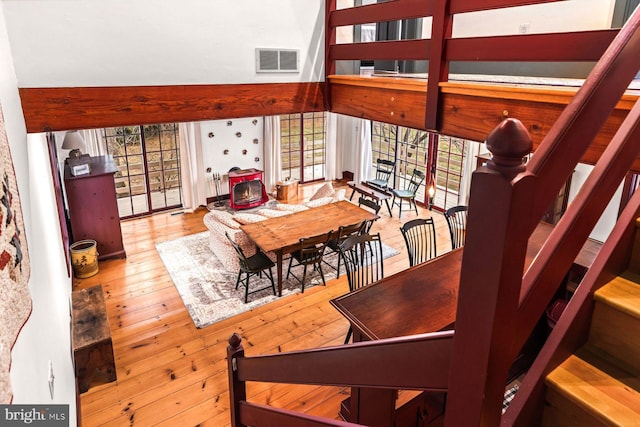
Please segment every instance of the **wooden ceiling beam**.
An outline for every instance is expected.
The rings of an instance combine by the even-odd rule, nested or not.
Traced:
[[[325,111],[324,98],[324,83],[320,82],[305,83],[281,83],[213,85],[143,86],[48,88],[19,88],[27,132],[33,133],[64,130],[161,123],[198,121],[319,111]]]

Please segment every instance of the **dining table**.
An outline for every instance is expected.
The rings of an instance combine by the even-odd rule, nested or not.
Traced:
[[[283,268],[284,255],[298,250],[301,238],[315,237],[338,231],[340,226],[347,226],[377,219],[378,215],[345,200],[341,200],[320,206],[257,222],[243,225],[240,227],[257,246],[264,252],[272,252],[276,254],[277,281],[278,295],[282,296]]]
[[[330,303],[350,322],[353,332],[353,342],[358,342],[421,334],[453,329],[455,322],[463,251],[464,247],[446,253],[426,262],[406,269],[366,286],[331,300]],[[351,422],[365,423],[374,420],[387,419],[393,423],[397,413],[395,406],[397,390],[365,389],[353,387],[349,398],[345,399],[341,407],[340,413],[343,418]],[[540,223],[529,239],[525,263],[525,268],[532,262],[554,227],[546,223]],[[577,267],[585,269],[591,265],[602,244],[597,241],[589,239],[584,245],[574,262]]]

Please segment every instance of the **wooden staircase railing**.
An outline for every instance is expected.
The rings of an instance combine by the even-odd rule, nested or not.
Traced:
[[[388,339],[350,345],[274,354],[265,356],[245,357],[240,336],[235,334],[230,338],[227,352],[231,406],[231,421],[233,426],[260,426],[265,425],[296,426],[297,420],[320,422],[318,418],[283,410],[270,412],[268,407],[247,403],[245,382],[249,381],[274,382],[296,384],[314,384],[336,386],[359,386],[363,387],[416,390],[446,391],[447,387],[453,330],[406,337]],[[318,425],[355,425],[351,424],[332,424],[326,419],[327,424]],[[268,424],[277,420],[278,424]]]
[[[384,340],[373,342],[256,357],[245,357],[239,336],[232,336],[228,352],[232,426],[354,425],[247,403],[245,381],[255,381],[447,391],[445,426],[514,424],[527,425],[526,416],[536,417],[541,375],[555,362],[558,349],[567,342],[557,335],[582,328],[588,311],[587,288],[581,288],[549,343],[557,346],[542,353],[524,384],[506,415],[501,417],[502,398],[507,371],[605,207],[639,150],[630,141],[638,141],[639,106],[633,109],[586,184],[523,277],[527,241],[542,214],[593,139],[630,82],[640,68],[640,13],[636,12],[604,52],[617,30],[550,37],[559,43],[549,48],[549,35],[513,36],[507,44],[503,38],[449,39],[453,13],[554,1],[550,0],[437,0],[433,1],[397,0],[352,10],[335,11],[336,0],[327,0],[327,74],[333,73],[335,60],[365,59],[357,53],[363,46],[333,46],[337,26],[388,20],[381,12],[394,10],[393,19],[433,16],[435,39],[410,42],[371,43],[365,51],[376,52],[376,59],[430,59],[426,128],[437,130],[439,82],[445,80],[449,60],[469,60],[468,50],[481,43],[483,55],[476,55],[476,60],[594,60],[603,57],[526,167],[521,160],[533,147],[525,127],[516,120],[506,120],[486,139],[493,156],[488,166],[474,173],[472,185],[455,331]],[[614,249],[615,240],[628,242],[630,216],[638,211],[640,196],[635,196],[585,279],[585,286],[596,286],[608,268],[615,269],[623,255]],[[397,43],[411,47],[404,51],[396,51]],[[385,372],[376,372],[376,366],[386,366]],[[422,50],[424,57],[414,58]]]
[[[589,178],[523,277],[524,253],[528,239],[549,203],[591,142],[621,96],[640,68],[640,12],[638,10],[612,43],[573,100],[553,127],[527,166],[522,165],[521,158],[530,139],[525,128],[516,120],[507,120],[488,137],[487,146],[494,155],[488,166],[474,174],[469,205],[468,229],[462,268],[450,386],[447,404],[446,425],[497,425],[501,418],[501,403],[508,367],[543,314],[558,286],[620,183],[640,152],[639,136],[640,105],[635,106],[598,162]]]

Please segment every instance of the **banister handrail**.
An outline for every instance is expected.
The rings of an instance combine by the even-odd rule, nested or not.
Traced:
[[[472,182],[467,237],[463,260],[456,324],[456,334],[445,425],[495,425],[500,421],[501,380],[535,325],[544,314],[544,310],[609,201],[640,151],[637,141],[639,137],[640,106],[635,106],[601,157],[578,197],[574,200],[524,276],[513,269],[522,269],[522,244],[527,242],[549,204],[592,141],[640,68],[640,12],[636,11],[597,64],[581,88],[542,142],[522,173],[505,173],[502,158],[512,159],[517,171],[517,148],[529,133],[522,127],[512,133],[501,131],[505,122],[487,138],[487,146],[494,156],[487,166],[474,174]],[[472,357],[468,354],[473,347],[478,351]],[[460,415],[463,407],[468,413]]]
[[[433,333],[335,346],[249,357],[239,357],[233,356],[241,346],[241,338],[236,334],[230,339],[229,356],[234,364],[236,376],[239,381],[274,382],[296,384],[315,384],[331,386],[351,386],[381,388],[445,391],[447,386],[453,330]],[[414,370],[408,373],[405,366],[413,366]],[[377,369],[382,365],[385,369]]]
[[[235,333],[230,337],[227,352],[231,425],[235,427],[248,425],[242,421],[243,411],[247,411],[246,398],[246,382],[251,381],[325,385],[330,386],[355,386],[375,388],[407,389],[443,391],[447,389],[448,374],[451,357],[451,345],[454,331],[449,330],[440,332],[329,347],[260,356],[245,357],[241,336]],[[411,366],[412,370],[407,370],[406,366]],[[256,427],[260,424],[252,424]]]
[[[636,103],[595,166],[593,170],[541,249],[538,256],[530,266],[523,279],[518,319],[518,330],[523,332],[518,341],[523,345],[526,338],[524,332],[532,330],[535,325],[535,313],[540,313],[555,290],[552,285],[562,279],[563,271],[568,271],[572,263],[625,176],[640,153],[640,116],[640,104]]]
[[[640,68],[640,17],[640,13],[636,11],[605,52],[571,102],[563,111],[542,141],[535,154],[527,165],[528,170],[539,178],[540,182],[535,195],[536,200],[531,217],[530,227],[532,231],[551,201],[591,143]]]
[[[640,214],[640,192],[635,191],[613,228],[609,237],[597,254],[591,266],[583,278],[562,315],[554,327],[536,359],[523,379],[522,385],[501,420],[501,425],[506,427],[516,425],[538,426],[542,418],[541,409],[544,405],[544,390],[543,385],[546,375],[556,367],[570,354],[587,341],[593,306],[593,293],[625,270],[628,266],[635,239],[637,221]]]
[[[239,404],[240,414],[240,421],[242,425],[251,426],[269,425],[293,427],[317,427],[321,426],[338,427],[357,427],[363,425],[343,421],[324,418],[265,405],[256,404],[244,401]]]

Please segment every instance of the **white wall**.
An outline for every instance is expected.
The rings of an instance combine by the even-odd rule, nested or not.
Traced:
[[[590,235],[590,238],[603,242],[607,239],[609,235],[616,223],[622,195],[622,183],[613,196],[607,207]],[[579,163],[576,167],[572,177],[571,186],[569,194],[569,203],[571,203],[586,180],[593,169],[593,166]]]
[[[562,32],[610,28],[615,0],[570,0],[557,2],[461,14],[454,16],[453,37],[461,37],[516,34],[520,32],[520,25],[525,24],[528,29],[526,33]]]
[[[227,0],[18,0],[3,1],[19,87],[56,87],[134,85],[223,84],[275,82],[321,81],[324,77],[324,0],[248,0],[231,2]],[[300,50],[300,73],[255,73],[255,48],[288,48]]]
[[[13,404],[70,404],[70,425],[75,425],[75,380],[71,361],[69,299],[71,282],[65,271],[63,253],[57,215],[51,215],[56,210],[53,188],[44,139],[27,138],[26,130],[17,89],[17,81],[13,67],[4,18],[4,3],[0,3],[0,98],[18,186],[23,214],[31,267],[29,286],[33,304],[32,314],[22,330],[12,352],[11,380],[14,397]],[[53,364],[55,379],[53,400],[49,394],[48,379],[49,361]]]
[[[205,172],[207,168],[211,168],[211,173],[219,173],[223,178],[219,195],[229,194],[228,175],[229,168],[236,167],[243,169],[255,168],[264,171],[264,156],[263,152],[264,144],[263,138],[264,122],[263,117],[246,118],[200,122],[204,171],[208,184],[207,193],[208,197],[216,196],[211,174]],[[248,151],[243,155],[243,150]],[[235,135],[240,132],[240,136]],[[257,144],[253,142],[257,139]],[[223,153],[228,150],[227,154]]]

